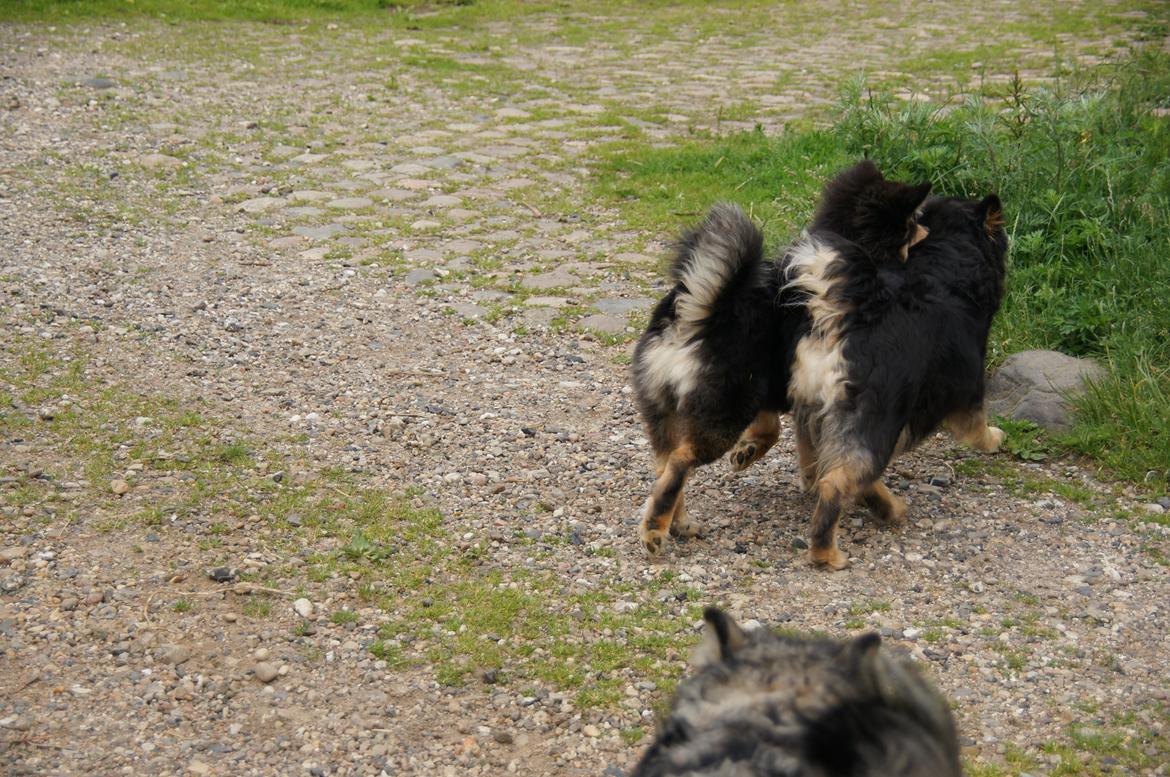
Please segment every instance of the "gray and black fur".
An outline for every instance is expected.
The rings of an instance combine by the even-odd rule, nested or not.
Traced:
[[[733,469],[742,469],[761,457],[779,438],[779,415],[792,409],[791,383],[795,349],[813,323],[808,302],[815,297],[814,283],[794,283],[793,257],[810,248],[824,249],[835,262],[901,266],[902,250],[919,237],[912,219],[930,185],[911,186],[885,181],[871,162],[861,162],[828,182],[812,230],[777,262],[764,261],[762,233],[736,205],[717,204],[701,224],[681,238],[670,270],[674,286],[654,310],[649,327],[636,346],[632,368],[633,385],[655,457],[655,484],[643,512],[640,537],[650,554],[661,551],[667,534],[692,537],[699,529],[686,516],[683,489],[690,472],[729,453]]]
[[[705,613],[705,636],[695,655],[696,672],[681,683],[666,718],[660,723],[656,737],[630,777],[958,777],[962,775],[956,729],[947,703],[911,664],[883,649],[878,634],[867,634],[851,641],[781,637],[762,628],[745,632],[724,612],[710,607]]]

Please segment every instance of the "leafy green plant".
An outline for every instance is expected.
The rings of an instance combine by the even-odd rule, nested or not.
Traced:
[[[1027,461],[1042,461],[1049,458],[1051,449],[1042,429],[1033,422],[1016,420],[1008,418],[998,418],[995,423],[1005,432],[1002,448],[1018,458]]]

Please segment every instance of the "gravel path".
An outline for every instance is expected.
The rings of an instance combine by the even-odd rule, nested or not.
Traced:
[[[927,24],[895,5],[846,30],[792,8],[735,36],[711,33],[712,18],[665,25],[640,17],[534,16],[476,31],[230,25],[46,27],[0,26],[0,399],[0,770],[7,774],[623,774],[682,671],[701,607],[718,602],[743,619],[839,635],[875,628],[920,659],[955,704],[973,774],[1046,774],[1066,767],[1166,775],[1169,535],[1163,510],[1069,462],[1031,464],[976,456],[940,438],[895,465],[889,479],[911,505],[907,527],[887,532],[858,511],[842,522],[850,570],[830,575],[806,567],[802,547],[812,503],[798,491],[790,432],[768,458],[741,476],[710,466],[689,487],[689,509],[709,530],[650,563],[637,543],[636,512],[650,484],[648,451],[626,381],[630,341],[661,288],[662,235],[637,232],[587,196],[591,151],[636,126],[648,142],[680,137],[695,128],[777,127],[823,109],[846,72],[862,66],[893,85],[944,41],[960,52],[995,28],[1014,57],[1000,66],[977,65],[983,79],[1007,78],[1015,62],[1049,73],[1052,42],[1032,39],[1015,3],[940,3]],[[1094,62],[1127,37],[1125,28],[1060,41],[1063,56]],[[897,47],[870,32],[913,30]],[[910,91],[953,90],[949,76]]]

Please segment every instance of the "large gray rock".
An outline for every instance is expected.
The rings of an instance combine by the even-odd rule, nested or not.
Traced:
[[[1093,361],[1069,356],[1055,351],[1035,350],[1012,354],[988,381],[986,405],[989,415],[999,415],[1018,420],[1030,421],[1050,431],[1061,432],[1072,426],[1070,399],[1083,391],[1086,380],[1096,380],[1103,376],[1104,370]]]

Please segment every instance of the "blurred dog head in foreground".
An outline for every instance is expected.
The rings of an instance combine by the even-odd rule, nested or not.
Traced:
[[[692,661],[698,670],[681,684],[654,741],[633,772],[633,777],[856,777],[961,777],[956,727],[947,704],[910,663],[883,649],[878,634],[867,634],[850,641],[782,637],[762,628],[746,632],[721,610],[707,608],[704,637]]]

